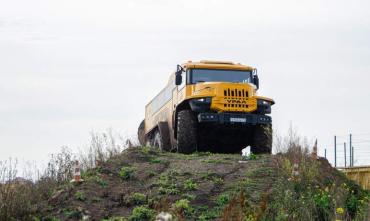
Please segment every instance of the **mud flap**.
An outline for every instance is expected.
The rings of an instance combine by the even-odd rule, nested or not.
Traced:
[[[162,139],[163,145],[163,150],[170,151],[171,149],[170,132],[169,127],[167,122],[159,122],[158,125],[159,131]]]

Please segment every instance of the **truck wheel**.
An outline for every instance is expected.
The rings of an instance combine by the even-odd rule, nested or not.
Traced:
[[[197,149],[197,121],[196,117],[191,110],[183,110],[178,112],[177,123],[177,148],[178,152],[183,153],[191,153],[196,151]]]
[[[146,145],[145,138],[145,120],[144,120],[140,123],[137,134],[139,142],[141,146],[145,146]]]
[[[163,142],[162,137],[159,131],[160,130],[156,130],[154,136],[152,146],[160,150],[163,150]]]
[[[256,125],[254,131],[254,141],[252,146],[251,147],[251,152],[255,154],[271,154],[272,150],[272,129],[271,124],[267,124],[269,125]]]

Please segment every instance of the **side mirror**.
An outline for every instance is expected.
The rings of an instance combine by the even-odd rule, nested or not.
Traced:
[[[253,78],[253,82],[256,86],[258,90],[259,88],[259,79],[258,75],[254,75]]]
[[[182,77],[181,72],[176,72],[175,76],[176,74],[175,79],[175,84],[177,85],[181,85],[182,81]]]
[[[182,81],[182,76],[183,68],[179,65],[177,65],[177,70],[175,74],[175,85],[181,85]]]

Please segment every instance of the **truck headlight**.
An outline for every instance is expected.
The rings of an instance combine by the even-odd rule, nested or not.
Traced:
[[[265,100],[258,100],[258,105],[270,105],[270,102]]]
[[[195,112],[204,112],[209,111],[211,104],[212,97],[204,97],[202,98],[195,98],[190,100],[189,102],[191,109]]]
[[[257,102],[258,106],[257,108],[257,112],[263,114],[270,114],[271,112],[271,108],[272,102],[270,101],[259,99]]]
[[[209,97],[205,97],[207,98],[203,98],[195,99],[195,100],[202,103],[210,103],[211,102],[211,98]]]

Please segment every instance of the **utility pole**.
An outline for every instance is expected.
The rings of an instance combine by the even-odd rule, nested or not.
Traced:
[[[344,159],[345,167],[347,167],[347,163],[346,154],[346,144],[344,141]]]
[[[337,158],[336,153],[337,155],[336,148],[336,136],[334,136],[334,166],[337,167]]]
[[[350,134],[349,146],[350,150],[350,167],[353,166],[353,156],[352,141],[352,134]]]
[[[327,151],[325,147],[325,156],[324,154],[325,158],[326,160],[327,158]]]
[[[352,145],[352,166],[354,166],[354,147]]]

